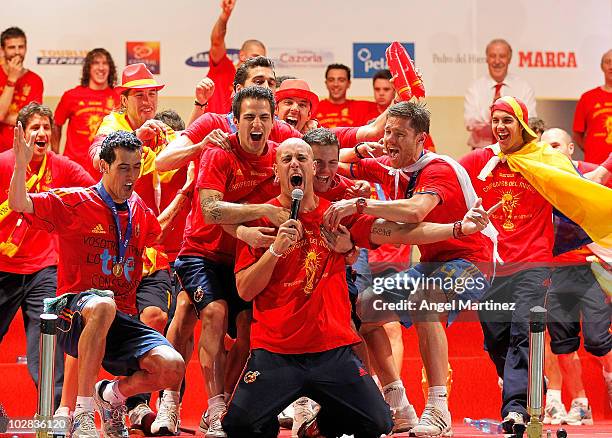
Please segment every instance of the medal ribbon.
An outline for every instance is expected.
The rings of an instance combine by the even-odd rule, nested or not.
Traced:
[[[124,262],[126,252],[132,232],[132,218],[129,203],[126,201],[125,203],[127,207],[128,215],[128,220],[125,235],[125,239],[123,239],[123,235],[121,229],[118,211],[115,203],[104,187],[101,180],[95,187],[103,201],[111,210],[116,226],[117,234],[118,258],[117,263],[123,264]]]

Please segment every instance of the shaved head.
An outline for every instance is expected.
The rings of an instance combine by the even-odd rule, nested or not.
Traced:
[[[310,157],[310,158],[314,158],[314,154],[310,145],[300,138],[295,137],[287,139],[280,144],[277,149],[276,154],[276,161],[278,162],[283,152],[289,149],[297,148],[301,147],[306,149],[307,153]]]
[[[574,149],[574,145],[571,137],[565,130],[558,128],[551,128],[543,132],[541,137],[541,141],[550,144],[551,146],[570,158],[572,156]]]

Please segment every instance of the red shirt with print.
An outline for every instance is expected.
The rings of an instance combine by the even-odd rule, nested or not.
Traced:
[[[61,126],[69,119],[64,155],[83,166],[96,180],[100,179],[101,175],[98,169],[93,169],[92,160],[88,152],[103,118],[119,105],[119,97],[111,87],[103,90],[94,90],[88,87],[78,86],[63,93],[54,115],[56,125]]]
[[[552,260],[552,250],[554,242],[552,207],[520,173],[511,171],[507,163],[499,163],[484,182],[476,178],[484,166],[494,154],[489,147],[472,151],[459,161],[467,171],[478,196],[482,198],[484,208],[488,209],[500,201],[504,200],[504,205],[491,215],[491,221],[499,233],[499,255],[505,263],[497,267],[498,275],[506,276],[536,266],[549,265]]]
[[[7,116],[12,115],[17,115],[21,109],[31,102],[37,102],[42,104],[43,100],[43,92],[44,88],[42,78],[28,69],[25,74],[18,79],[14,88],[13,97],[8,109]],[[0,152],[11,149],[13,144],[14,126],[0,122]],[[0,95],[4,91],[8,78],[3,68],[0,67]]]
[[[336,174],[332,181],[331,187],[325,192],[316,192],[316,194],[331,202],[338,201],[344,199],[350,199],[351,197],[347,195],[346,191],[355,185],[354,181],[341,175]]]
[[[19,224],[25,228],[18,230],[16,222],[20,215],[14,211],[3,220],[0,219],[0,242],[5,242],[9,236],[20,234],[19,247],[16,253],[11,257],[6,254],[0,253],[0,271],[18,274],[30,274],[47,267],[56,265],[58,261],[56,237],[42,230],[30,228],[24,221]],[[96,183],[93,179],[81,166],[62,156],[56,154],[51,151],[46,151],[47,158],[40,183],[35,185],[30,193],[50,191],[52,188],[77,186],[86,187]],[[8,191],[15,164],[15,156],[12,149],[0,154],[0,188],[0,205],[8,199]],[[41,171],[42,161],[37,163],[32,162],[26,171],[26,181]]]
[[[184,241],[179,255],[190,255],[201,256],[219,263],[231,264],[234,258],[235,250],[235,239],[225,232],[220,225],[206,224],[204,220],[199,199],[199,189],[206,189],[218,191],[223,195],[223,201],[232,202],[239,202],[263,186],[272,185],[273,172],[272,167],[275,159],[276,143],[269,141],[263,154],[259,156],[245,152],[239,145],[237,135],[233,134],[229,137],[232,145],[232,151],[226,151],[220,148],[209,148],[204,150],[197,163],[199,167],[196,188],[196,193],[185,229]]]
[[[214,81],[215,85],[214,92],[208,102],[207,111],[213,113],[225,114],[231,111],[232,96],[233,90],[233,82],[236,72],[236,68],[227,55],[225,55],[218,64],[214,64],[211,59],[207,77]]]
[[[373,109],[378,113],[375,102],[348,99],[342,104],[335,104],[326,99],[320,101],[317,110],[316,118],[323,127],[331,128],[340,126],[347,127],[356,127],[366,125],[370,119]]]
[[[452,167],[442,160],[436,159],[429,163],[419,172],[414,185],[414,197],[420,194],[436,194],[440,201],[428,214],[422,221],[436,223],[452,223],[463,218],[468,209],[457,177]],[[454,239],[428,244],[418,245],[421,255],[421,262],[441,262],[456,259],[464,259],[474,263],[481,262],[490,262],[492,258],[492,242],[480,232],[460,239]],[[403,199],[409,196],[407,192],[411,175],[404,176],[400,175],[397,194],[395,196],[395,177],[390,175],[387,169],[380,166],[378,162],[390,167],[390,160],[387,155],[376,159],[363,159],[351,166],[351,172],[354,177],[381,184],[386,192],[393,194],[395,199]],[[481,270],[487,271],[485,266],[480,266]]]
[[[145,246],[152,246],[161,232],[161,228],[154,214],[134,192],[128,201],[132,218],[132,232],[126,252],[122,273],[118,276],[113,274],[112,269],[118,255],[118,245],[115,221],[111,209],[107,206],[94,188],[54,189],[48,192],[31,195],[35,213],[26,216],[33,228],[56,233],[59,239],[58,295],[68,292],[80,292],[93,288],[110,290],[114,292],[118,309],[132,315],[137,314],[136,301],[136,290],[141,280],[143,264],[142,255]],[[119,211],[120,224],[124,237],[128,219],[128,210],[124,209]]]
[[[583,94],[577,104],[574,116],[573,127],[573,131],[584,134],[583,145],[585,161],[598,164],[602,163],[612,151],[612,92],[604,91],[600,86]]]
[[[287,251],[277,262],[268,285],[253,301],[253,320],[251,328],[251,349],[261,348],[278,354],[292,354],[315,353],[357,343],[361,341],[351,327],[350,320],[351,309],[347,289],[344,256],[335,252],[330,252],[319,233],[323,214],[330,205],[329,201],[319,197],[319,204],[314,211],[300,214],[299,218],[304,228],[304,237]],[[346,218],[342,223],[349,228],[353,240],[360,247],[370,247],[369,236],[374,217],[363,215]],[[247,268],[260,259],[267,248],[252,248],[239,240],[237,245],[235,273]],[[275,227],[272,223],[265,218],[253,223],[260,226]],[[276,206],[281,206],[276,198],[269,202]]]

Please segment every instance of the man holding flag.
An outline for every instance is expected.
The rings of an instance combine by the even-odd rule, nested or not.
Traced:
[[[491,216],[492,222],[499,232],[499,255],[505,263],[497,268],[497,276],[482,300],[492,300],[497,303],[510,302],[515,304],[513,311],[480,312],[486,348],[497,369],[498,375],[504,379],[502,413],[505,431],[516,433],[525,428],[527,396],[529,342],[528,320],[530,308],[537,305],[543,306],[546,292],[550,282],[550,270],[554,242],[553,207],[581,227],[596,242],[608,248],[612,243],[612,190],[580,177],[568,158],[549,145],[535,142],[537,135],[528,127],[528,113],[525,104],[517,98],[504,95],[491,106],[492,128],[497,143],[480,150],[473,151],[461,160],[461,164],[466,168],[478,195],[482,197],[485,208],[502,200],[504,206]]]

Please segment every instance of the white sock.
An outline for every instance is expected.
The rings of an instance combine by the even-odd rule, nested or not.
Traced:
[[[74,412],[74,416],[75,416],[83,412],[94,412],[94,402],[93,397],[77,396],[76,404]]]
[[[428,389],[428,396],[426,404],[428,405],[432,405],[443,411],[448,410],[448,401],[447,390],[446,386],[430,386]]]
[[[559,390],[547,389],[546,396],[546,403],[552,402],[553,401],[560,402],[562,401],[561,394],[561,390]]]
[[[180,392],[178,391],[164,390],[163,397],[163,402],[167,404],[172,404],[176,406],[178,406],[180,397]]]
[[[226,410],[226,406],[223,394],[220,394],[208,399],[208,408],[209,418],[213,418],[219,415]]]
[[[102,396],[103,399],[108,402],[112,405],[116,405],[123,404],[127,397],[122,394],[118,387],[119,380],[114,380],[106,385],[103,391]]]
[[[402,380],[396,380],[383,387],[383,393],[385,401],[387,402],[392,409],[403,409],[410,406],[403,384]]]
[[[572,400],[572,404],[576,403],[574,402],[581,404],[579,405],[584,406],[586,407],[589,405],[587,397],[577,397]]]

